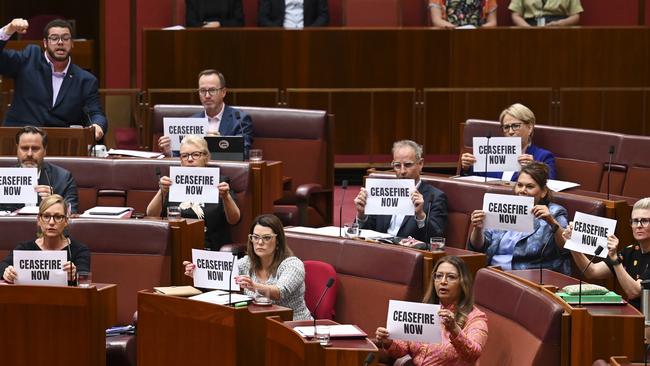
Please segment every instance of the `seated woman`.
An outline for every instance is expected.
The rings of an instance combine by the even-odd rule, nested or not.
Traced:
[[[510,106],[501,112],[499,120],[505,137],[521,137],[522,147],[523,154],[519,156],[518,160],[519,164],[523,167],[534,161],[543,162],[549,167],[549,173],[548,178],[552,179],[556,179],[555,159],[553,154],[549,151],[532,144],[532,138],[536,119],[534,113],[528,108],[521,104],[517,103]],[[473,174],[473,165],[476,161],[475,155],[468,153],[464,153],[461,157],[461,167],[463,175],[469,175]],[[486,176],[501,179],[507,181],[516,181],[518,176],[518,172],[489,172]],[[474,173],[477,175],[485,175],[485,173]]]
[[[573,26],[579,24],[580,14],[583,10],[580,0],[550,0],[546,1],[528,0],[511,0],[508,9],[512,11],[511,16],[513,23],[517,26],[527,27],[536,26]]]
[[[461,26],[488,27],[495,27],[497,24],[497,4],[496,0],[474,0],[470,1],[462,0],[429,0],[429,6],[431,13],[432,24],[436,27],[453,28]]]
[[[304,300],[305,286],[305,270],[302,261],[296,257],[286,243],[285,235],[282,223],[275,215],[265,214],[255,218],[252,223],[247,246],[247,255],[238,260],[239,275],[235,279],[246,295],[254,296],[256,292],[267,294],[273,303],[293,309],[293,320],[308,320],[312,318]],[[185,273],[192,278],[195,266],[192,262],[184,261]]]
[[[472,286],[472,276],[463,261],[455,256],[444,256],[435,264],[432,274],[432,278],[422,303],[438,303],[442,305],[438,313],[442,325],[441,330],[442,342],[438,344],[430,344],[410,341],[392,340],[386,328],[380,327],[376,329],[376,340],[382,352],[393,358],[398,358],[409,354],[413,359],[413,363],[420,366],[433,365],[475,365],[488,338],[488,324],[486,315],[474,306]]]
[[[167,199],[172,180],[167,176],[162,176],[159,182],[160,189],[148,205],[146,212],[148,216],[157,216],[166,217],[167,206],[179,206],[181,210],[181,216],[185,218],[204,219],[206,228],[205,237],[205,247],[217,251],[222,245],[231,243],[230,226],[238,223],[240,219],[240,211],[235,201],[234,194],[230,189],[227,177],[221,176],[221,181],[218,185],[219,193],[219,204],[192,202],[171,202]],[[189,135],[184,137],[180,147],[180,153],[181,167],[207,167],[210,157],[206,141],[202,136]]]
[[[60,195],[54,194],[43,199],[39,206],[39,212],[37,222],[38,227],[37,234],[38,238],[34,240],[19,243],[14,250],[34,250],[53,251],[64,250],[67,254],[67,260],[62,269],[69,274],[70,281],[76,278],[77,271],[86,272],[90,271],[90,263],[91,259],[90,252],[85,245],[75,240],[72,240],[64,235],[64,231],[68,226],[69,204]],[[0,271],[2,271],[4,280],[9,283],[13,283],[17,278],[17,273],[13,266],[13,251],[0,263]]]
[[[483,230],[485,212],[481,210],[474,210],[471,215],[471,230],[469,249],[486,253],[489,265],[499,266],[505,270],[514,270],[534,268],[542,267],[569,275],[571,274],[571,262],[568,250],[563,249],[564,241],[560,227],[565,228],[568,224],[566,208],[551,202],[552,198],[551,192],[547,186],[548,168],[544,163],[532,162],[521,169],[518,179],[513,191],[517,195],[534,197],[534,206],[531,213],[535,216],[533,233],[524,233],[493,229]]]
[[[590,279],[606,279],[614,275],[618,281],[630,303],[640,310],[641,280],[650,279],[648,268],[650,264],[650,198],[644,198],[634,203],[630,221],[634,238],[638,243],[629,245],[619,252],[618,247],[619,241],[614,234],[608,236],[608,254],[604,261],[593,263],[585,272],[585,276]],[[590,260],[582,253],[571,251],[573,257],[577,266],[583,271]],[[572,223],[563,232],[563,238],[567,240],[571,237]]]
[[[244,18],[242,0],[186,0],[186,27],[201,27],[208,28],[231,27],[244,27]]]

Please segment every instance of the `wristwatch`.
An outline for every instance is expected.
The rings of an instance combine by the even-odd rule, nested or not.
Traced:
[[[619,257],[617,256],[615,260],[612,260],[608,255],[605,260],[606,263],[613,267],[614,266],[622,264]]]

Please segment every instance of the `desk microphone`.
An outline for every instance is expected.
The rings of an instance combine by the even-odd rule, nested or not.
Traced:
[[[339,221],[339,228],[340,228],[339,232],[339,236],[343,238],[342,231],[342,226],[343,228],[342,221],[343,206],[345,194],[348,187],[348,180],[343,180],[341,185],[341,189],[343,190],[340,204]]]
[[[165,193],[163,191],[160,181],[162,176],[161,173],[160,167],[156,167],[155,170],[156,175],[158,180],[159,188],[161,192],[161,204],[162,204],[160,216],[161,218],[165,216],[164,215],[163,213],[166,205]]]
[[[554,237],[555,233],[556,232],[552,232],[550,237],[549,238],[544,244],[542,248],[540,253],[539,272],[539,285],[543,285],[543,276],[542,269],[543,254],[546,247]],[[559,227],[558,229],[555,230],[559,230]]]
[[[70,272],[68,275],[68,284],[72,286],[77,286],[76,280],[76,276],[73,276],[72,267],[73,262],[72,261],[72,255],[70,245],[71,247],[71,241],[69,241],[67,248],[69,259],[70,264],[71,262],[70,268]]]
[[[232,274],[234,269],[234,265],[236,258],[236,256],[233,252],[233,258],[231,264],[229,280],[229,304],[230,306],[234,305],[232,303]]]
[[[95,128],[96,127],[92,126],[92,121],[90,115],[89,110],[85,105],[82,109],[82,110],[85,115],[87,119],[86,126],[92,129],[92,142],[93,140],[91,153],[88,155],[91,156],[97,157],[96,149]]]
[[[50,194],[50,195],[54,194],[53,189],[53,185],[52,187],[51,181],[49,177],[49,173],[48,175],[47,170],[45,167],[42,167],[41,169],[44,174],[47,181],[47,185],[49,186]]]
[[[373,361],[375,357],[376,356],[372,353],[369,353],[365,359],[363,366],[369,366]]]
[[[333,277],[330,277],[327,282],[325,288],[318,301],[317,302],[316,306],[314,308],[314,312],[313,310],[312,315],[314,319],[314,338],[316,335],[316,312],[322,300],[327,292],[331,287],[334,283],[334,281],[335,281]]]
[[[488,131],[486,138],[487,138],[486,152],[485,159],[485,178],[484,182],[487,183],[488,173],[488,160],[490,153],[490,148],[489,150],[491,135],[491,131]]]
[[[428,225],[430,217],[433,201],[433,195],[429,198],[428,203],[428,207],[425,219],[425,240],[429,242],[429,250],[432,250],[430,242],[429,231],[429,225]]]
[[[587,265],[581,272],[582,275],[579,280],[579,300],[578,307],[581,307],[582,287],[582,277],[584,277],[585,273],[588,268],[593,262],[594,259],[602,252],[604,248],[602,246],[598,246],[595,250],[594,252],[594,256],[592,257]]]
[[[609,148],[609,159],[607,175],[607,200],[610,200],[610,193],[611,167],[613,155],[615,151],[615,147],[616,146],[612,145]]]

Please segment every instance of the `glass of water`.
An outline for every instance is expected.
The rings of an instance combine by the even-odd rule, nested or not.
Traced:
[[[271,301],[269,295],[268,290],[262,289],[257,289],[255,292],[254,302],[259,305],[267,305],[271,303]]]
[[[91,286],[92,282],[92,276],[91,272],[83,271],[81,271],[77,273],[78,287],[86,288]]]
[[[249,154],[249,160],[252,161],[261,161],[263,158],[263,151],[260,149],[250,149]]]
[[[354,222],[343,225],[344,226],[344,233],[346,237],[354,239],[355,238],[359,237],[360,233],[360,231],[358,223]]]
[[[316,326],[315,334],[315,338],[319,343],[322,346],[326,346],[330,345],[330,328],[329,326],[319,325],[320,326]]]
[[[167,215],[168,221],[180,221],[181,219],[181,211],[179,206],[168,206],[167,209]]]
[[[433,251],[444,251],[445,243],[446,242],[444,237],[431,237],[430,240],[430,250]]]

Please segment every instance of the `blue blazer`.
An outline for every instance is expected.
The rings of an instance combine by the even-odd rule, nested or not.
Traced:
[[[418,191],[423,195],[424,203],[424,210],[429,210],[429,206],[428,202],[431,202],[430,215],[427,219],[424,227],[418,228],[417,223],[413,215],[405,217],[396,236],[403,238],[409,236],[426,243],[430,242],[427,236],[427,225],[428,227],[428,237],[444,237],[448,216],[446,195],[440,190],[422,181],[418,187]],[[387,233],[392,219],[392,215],[367,215],[365,222],[360,222],[360,229],[369,229],[380,232]]]
[[[219,128],[220,135],[225,136],[244,136],[244,155],[247,157],[253,141],[252,134],[252,121],[250,116],[244,112],[224,104],[224,109]],[[205,111],[203,111],[190,116],[194,118],[205,118],[206,116]]]
[[[549,179],[557,179],[557,174],[555,164],[555,159],[553,154],[549,151],[532,144],[526,149],[525,153],[532,155],[534,160],[536,161],[545,163],[549,169]],[[461,175],[472,175],[483,176],[487,175],[484,172],[474,173],[473,171],[473,167],[470,167],[467,171],[463,171]],[[487,174],[488,177],[500,179],[502,176],[502,172],[488,172]],[[520,172],[515,172],[512,177],[510,181],[517,181]]]
[[[12,103],[6,115],[4,126],[21,126],[30,125],[44,127],[67,127],[71,125],[82,125],[99,124],[106,134],[108,127],[108,123],[102,111],[98,90],[98,82],[96,77],[71,62],[60,89],[56,102],[52,106],[52,70],[45,57],[43,49],[35,45],[28,45],[21,51],[4,49],[7,41],[0,41],[0,74],[14,79],[14,93]]]

